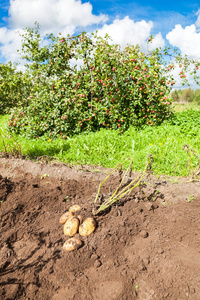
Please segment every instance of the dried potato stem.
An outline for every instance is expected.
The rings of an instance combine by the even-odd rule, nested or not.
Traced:
[[[102,203],[96,211],[94,209],[93,211],[93,215],[97,215],[100,212],[106,209],[112,205],[114,203],[119,200],[127,194],[131,194],[129,193],[135,188],[140,185],[141,182],[147,171],[150,161],[150,159],[148,159],[148,161],[146,165],[142,175],[140,175],[135,179],[133,180],[126,186],[120,191],[118,192],[119,189],[122,184],[127,173],[132,164],[132,160],[125,173],[120,184],[111,197],[107,200]],[[106,178],[100,185],[99,188],[95,201],[96,204],[96,201],[100,192],[100,188],[102,185],[117,168],[124,164],[127,159],[123,162],[123,163],[117,166]],[[136,182],[137,182],[133,187],[132,185]]]
[[[124,174],[124,175],[119,185],[111,197],[112,199],[118,191],[122,184],[126,176],[128,171],[129,171],[129,168],[131,168],[133,162],[133,158],[131,161],[131,162],[128,167]],[[124,164],[126,160],[122,163]]]
[[[128,160],[131,158],[127,158],[124,162],[116,166],[115,169],[111,171],[105,179],[100,183],[96,197],[94,203],[96,203],[98,199],[101,187],[110,176],[112,173],[113,173],[121,166]]]

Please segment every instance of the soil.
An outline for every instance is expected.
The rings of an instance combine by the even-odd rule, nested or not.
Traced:
[[[79,204],[82,208],[83,216],[91,215],[91,211],[100,182],[107,176],[110,170],[85,166],[80,168],[70,167],[61,163],[40,161],[36,162],[26,160],[10,158],[0,158],[0,219],[1,223],[0,232],[0,299],[75,300],[125,300],[139,299],[143,300],[158,299],[200,299],[200,182],[187,182],[186,178],[157,177],[151,176],[145,179],[149,183],[141,189],[137,188],[120,202],[115,203],[110,209],[95,217],[98,225],[94,233],[87,237],[80,237],[84,245],[77,250],[70,252],[63,251],[63,244],[68,239],[63,232],[63,225],[59,224],[59,217],[74,204]],[[101,195],[104,199],[110,195],[119,184],[119,174],[115,172],[111,175],[102,188]],[[133,178],[139,174],[132,174]]]

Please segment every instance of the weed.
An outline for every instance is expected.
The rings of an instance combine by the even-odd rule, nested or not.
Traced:
[[[41,179],[45,179],[45,178],[49,177],[49,174],[44,174],[40,176]]]
[[[70,199],[70,197],[68,196],[66,196],[63,201],[64,202],[68,202]]]
[[[186,144],[185,144],[182,149],[183,150],[185,149],[189,157],[189,161],[188,164],[190,168],[189,173],[190,179],[186,182],[197,181],[199,180],[200,170],[200,158],[197,154],[194,149],[191,150],[189,146]],[[194,168],[194,163],[192,158],[192,154],[197,158],[198,162],[197,166],[198,167]]]
[[[97,173],[102,172],[98,169],[94,169],[90,171],[93,172]]]
[[[168,180],[173,184],[178,184],[179,182],[177,178],[172,178],[168,177]]]
[[[186,197],[187,202],[190,203],[195,200],[197,199],[195,198],[194,194],[190,194],[189,197]]]
[[[13,139],[11,139],[9,143],[5,141],[5,139],[2,133],[0,131],[0,136],[3,146],[3,151],[6,157],[8,157],[13,156],[17,158],[21,158],[22,156],[21,147],[22,146]]]
[[[136,293],[138,291],[139,287],[138,283],[135,287]]]
[[[169,203],[168,203],[164,201],[164,202],[161,203],[165,206],[171,206],[173,204]]]

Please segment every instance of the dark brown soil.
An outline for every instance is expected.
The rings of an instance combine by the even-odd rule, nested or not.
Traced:
[[[65,252],[62,248],[67,238],[63,233],[63,226],[59,224],[59,217],[73,204],[78,204],[83,207],[84,215],[91,213],[91,209],[99,184],[108,175],[108,170],[102,169],[94,169],[85,167],[80,170],[56,163],[48,164],[17,159],[10,159],[0,158],[0,219],[1,223],[0,236],[0,299],[75,300],[125,300],[139,299],[143,300],[156,299],[200,299],[200,182],[185,183],[186,179],[164,178],[150,178],[151,184],[144,187],[144,193],[138,189],[131,193],[122,203],[118,203],[103,215],[96,217],[98,226],[96,230],[91,236],[82,238],[83,246],[73,252]],[[119,176],[115,173],[108,181],[102,191],[105,197],[119,184]]]

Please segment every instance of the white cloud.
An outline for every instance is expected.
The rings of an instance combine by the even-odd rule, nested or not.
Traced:
[[[9,10],[9,20],[10,26],[14,27],[23,28],[28,26],[32,27],[36,21],[41,25],[41,29],[44,34],[52,32],[57,35],[59,31],[63,34],[74,34],[76,27],[82,26],[85,27],[90,25],[102,23],[106,22],[108,18],[104,15],[97,16],[92,13],[92,6],[89,2],[85,3],[82,3],[81,0],[45,0],[11,0]]]
[[[156,48],[162,47],[161,48],[165,46],[165,42],[161,34],[162,33],[158,33],[158,34],[154,36],[154,38],[150,44],[149,43],[148,48],[150,51]]]
[[[171,45],[175,47],[177,47],[181,50],[181,54],[184,55],[186,54],[192,58],[199,58],[200,54],[200,33],[198,33],[195,25],[193,24],[184,28],[179,24],[177,25],[176,25],[174,29],[166,35],[166,37]]]
[[[150,34],[153,27],[153,22],[149,21],[150,22],[147,22],[143,20],[139,22],[135,22],[127,16],[125,18],[121,20],[117,19],[114,20],[113,23],[109,25],[105,24],[97,33],[101,36],[105,36],[106,32],[112,38],[113,42],[114,43],[119,44],[123,47],[124,47],[128,44],[136,45],[137,44],[142,48],[146,47],[146,41]]]
[[[9,15],[8,21],[10,29],[5,28],[0,28],[0,43],[3,44],[0,50],[3,56],[7,59],[16,60],[17,56],[16,49],[19,49],[21,45],[21,38],[16,34],[15,36],[15,28],[18,28],[33,27],[36,21],[40,24],[41,30],[41,35],[43,36],[47,33],[53,33],[57,35],[61,32],[63,36],[74,34],[76,30],[82,27],[84,30],[88,26],[105,23],[108,19],[106,15],[94,15],[92,12],[92,6],[89,2],[83,3],[79,0],[10,0]],[[103,36],[107,33],[110,35],[114,43],[117,43],[124,47],[128,44],[138,44],[143,50],[147,49],[146,39],[150,36],[153,25],[152,21],[147,22],[143,20],[139,22],[135,22],[127,16],[123,20],[116,19],[109,25],[105,24],[99,31],[99,35]],[[160,33],[155,36],[153,43],[148,48],[162,47],[165,43]],[[9,42],[5,37],[9,37]]]
[[[19,33],[23,33],[21,29],[17,30],[17,29],[10,30],[5,27],[1,27],[0,30],[0,51],[2,56],[8,61],[19,61],[19,55],[17,51],[19,49],[20,51],[21,47],[21,38],[19,34]]]
[[[19,63],[20,59],[16,49],[21,49],[21,37],[15,32],[19,30],[22,32],[25,27],[33,27],[36,20],[40,25],[41,30],[40,32],[42,36],[51,33],[57,35],[61,32],[63,36],[74,34],[77,28],[84,27],[106,22],[108,18],[106,15],[94,15],[92,12],[92,6],[89,2],[83,3],[79,0],[10,0],[8,23],[10,27],[0,27],[0,48],[1,56],[4,57],[7,61],[11,60]]]
[[[117,19],[114,20],[112,24],[108,25],[106,24],[97,32],[101,36],[105,36],[106,32],[112,39],[113,43],[119,44],[123,47],[127,46],[127,44],[136,45],[138,44],[143,50],[147,50],[147,39],[150,37],[152,28],[153,28],[153,22],[151,21],[147,22],[143,20],[139,22],[135,22],[127,16],[125,18],[121,20]],[[163,47],[165,44],[164,40],[162,37],[161,32],[154,37],[154,38],[153,42],[149,45],[148,49],[151,50],[157,47]]]

